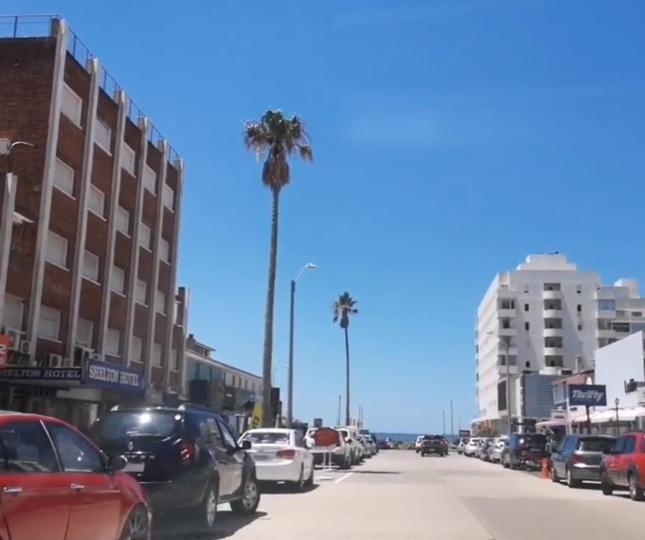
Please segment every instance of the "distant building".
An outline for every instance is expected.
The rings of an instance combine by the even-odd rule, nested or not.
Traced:
[[[594,353],[598,348],[614,342],[621,337],[645,328],[645,299],[640,298],[637,281],[621,279],[611,287],[604,287],[597,273],[580,271],[561,254],[531,255],[513,271],[500,273],[494,279],[479,306],[476,325],[476,396],[479,412],[475,422],[503,432],[506,428],[506,382],[507,362],[510,376],[511,414],[516,421],[523,417],[523,409],[528,401],[536,402],[537,396],[526,395],[521,376],[525,374],[540,374],[546,376],[566,375],[579,371],[593,368]],[[533,388],[546,388],[537,378]]]
[[[0,30],[0,138],[33,142],[36,148],[17,147],[5,163],[0,162],[0,171],[12,170],[18,176],[16,211],[27,220],[13,227],[6,290],[0,291],[3,307],[2,334],[11,336],[12,350],[9,361],[17,369],[1,372],[0,408],[48,412],[84,425],[96,415],[99,407],[134,398],[150,402],[177,401],[179,392],[183,339],[175,320],[179,226],[184,177],[183,162],[160,133],[61,18],[17,17]],[[46,380],[34,372],[20,371],[19,367],[55,368],[63,376],[56,381]]]

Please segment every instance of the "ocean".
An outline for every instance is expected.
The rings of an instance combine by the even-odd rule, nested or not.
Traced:
[[[401,442],[405,443],[410,442],[415,442],[419,434],[413,433],[393,433],[378,432],[374,433],[378,440],[388,438],[396,442]]]

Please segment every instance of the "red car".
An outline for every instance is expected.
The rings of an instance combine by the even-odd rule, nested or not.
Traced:
[[[645,489],[645,432],[634,432],[623,435],[617,439],[608,454],[604,456],[600,471],[602,486],[602,490],[605,495],[611,495],[614,489],[628,489],[632,500],[643,500]]]
[[[39,415],[0,411],[0,540],[33,540],[41,538],[52,540],[150,540],[151,518],[147,496],[134,478],[120,471],[127,463],[124,457],[118,456],[108,460],[95,445],[74,428],[57,419]]]

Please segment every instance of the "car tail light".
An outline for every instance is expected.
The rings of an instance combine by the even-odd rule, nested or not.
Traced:
[[[573,454],[571,458],[572,463],[582,463],[583,461],[583,457],[577,454]]]
[[[179,446],[179,454],[181,462],[185,464],[191,464],[195,461],[195,457],[197,453],[197,447],[195,443],[185,442],[181,442]]]
[[[277,457],[279,458],[291,460],[295,458],[295,454],[296,454],[295,450],[289,449],[285,450],[281,450],[277,452]]]

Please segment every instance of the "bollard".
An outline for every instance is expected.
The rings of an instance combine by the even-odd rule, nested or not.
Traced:
[[[542,471],[541,478],[544,479],[549,479],[550,477],[550,467],[551,467],[549,458],[543,458],[542,461]]]

